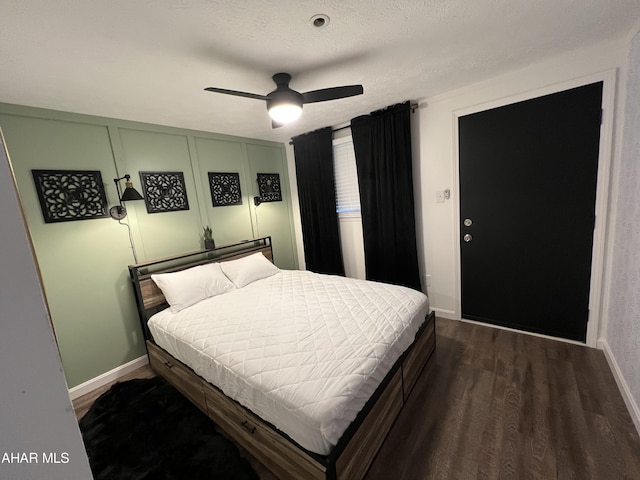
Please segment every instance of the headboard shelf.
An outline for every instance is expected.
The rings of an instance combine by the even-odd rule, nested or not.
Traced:
[[[208,256],[208,258],[217,258],[232,255],[239,250],[245,251],[251,247],[251,243],[258,250],[265,247],[271,247],[271,236],[265,236],[249,240],[244,240],[237,242],[216,247],[213,249],[198,250],[146,262],[142,262],[134,265],[129,266],[130,271],[133,268],[140,270],[167,262],[173,262],[193,256]]]
[[[162,292],[152,280],[151,275],[158,273],[165,273],[174,272],[200,265],[238,259],[260,251],[268,259],[273,262],[271,236],[266,236],[224,245],[212,249],[195,251],[128,266],[131,280],[133,284],[136,301],[144,335],[146,340],[151,338],[147,325],[147,321],[152,315],[168,306]]]

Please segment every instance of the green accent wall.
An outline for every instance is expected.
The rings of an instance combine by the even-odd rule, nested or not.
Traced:
[[[211,226],[216,244],[221,245],[264,235],[272,235],[275,264],[284,269],[298,268],[291,197],[284,144],[217,134],[0,103],[0,121],[29,229],[32,237],[68,385],[74,387],[146,354],[127,268],[134,260],[127,227],[110,218],[45,224],[31,173],[31,169],[74,170],[97,170],[101,172],[109,207],[118,203],[114,179],[129,173],[136,189],[142,193],[139,171],[183,171],[189,205],[189,210],[149,214],[143,201],[126,202],[128,216],[122,221],[129,224],[138,262],[201,249],[203,225]],[[207,172],[233,172],[239,174],[242,196],[242,205],[213,208]],[[258,194],[257,173],[276,173],[280,175],[283,200],[254,206],[253,197]]]

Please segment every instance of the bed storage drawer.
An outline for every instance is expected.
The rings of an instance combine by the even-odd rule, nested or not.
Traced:
[[[350,480],[363,478],[370,465],[392,426],[403,405],[401,369],[398,370],[362,423],[349,443],[336,462],[336,471],[338,480]]]
[[[326,467],[296,447],[262,420],[236,402],[228,398],[218,389],[205,381],[204,387],[207,410],[207,414],[221,429],[229,434],[244,448],[281,479],[326,479]]]
[[[403,362],[402,366],[404,397],[407,398],[418,378],[418,377],[435,347],[435,315],[429,315],[426,320],[427,324],[424,329],[421,335],[414,344],[411,350]]]
[[[194,403],[199,408],[206,413],[206,405],[204,397],[203,382],[188,368],[153,343],[147,342],[150,366],[156,372],[165,379]]]

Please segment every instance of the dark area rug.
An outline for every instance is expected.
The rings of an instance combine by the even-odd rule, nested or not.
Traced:
[[[79,423],[95,480],[258,480],[257,476],[246,459],[241,456],[236,446],[216,431],[214,423],[164,380],[158,377],[150,379],[139,379],[118,383],[98,398]]]

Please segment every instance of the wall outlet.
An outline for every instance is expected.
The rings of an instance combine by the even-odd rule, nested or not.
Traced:
[[[430,287],[431,285],[431,276],[432,275],[429,274],[425,275],[425,285],[426,287]]]

